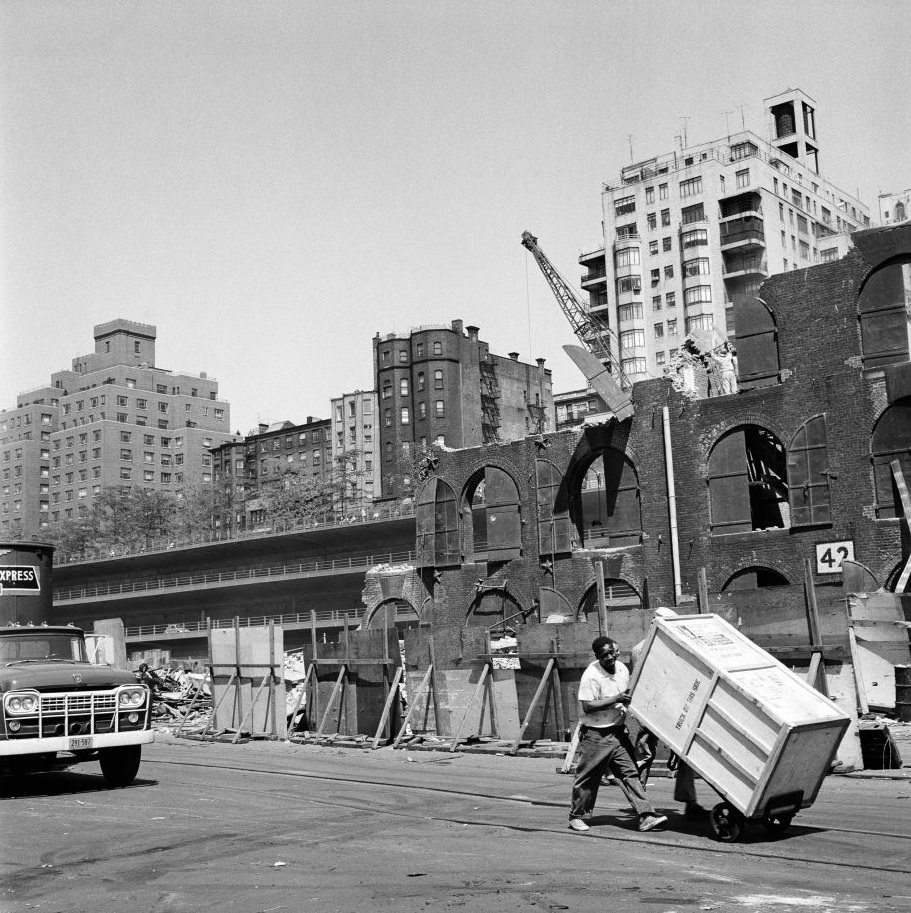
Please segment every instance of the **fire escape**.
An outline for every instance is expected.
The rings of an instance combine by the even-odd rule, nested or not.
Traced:
[[[500,418],[499,400],[500,396],[500,388],[493,363],[488,361],[480,361],[480,372],[482,423],[482,439],[485,444],[498,442],[499,438]]]

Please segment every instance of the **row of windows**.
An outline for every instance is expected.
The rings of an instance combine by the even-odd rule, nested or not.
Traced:
[[[400,410],[400,423],[404,425],[410,424],[411,420],[411,411],[409,406],[402,406]],[[442,399],[434,402],[434,415],[439,418],[445,416],[445,403]],[[428,403],[421,401],[418,405],[417,414],[419,419],[426,419],[428,412]],[[384,427],[392,427],[392,410],[388,408],[384,410]]]
[[[432,356],[440,356],[443,354],[442,341],[433,341],[431,346]],[[398,352],[398,362],[402,364],[407,364],[409,360],[409,354],[407,349],[400,349]],[[415,357],[420,358],[425,356],[425,344],[420,342],[415,344]],[[385,365],[391,364],[392,358],[392,352],[387,349],[382,351],[382,363]]]
[[[89,398],[89,408],[97,408],[101,405],[105,405],[105,394]],[[167,414],[170,410],[171,404],[166,401],[157,401],[156,408],[158,413]],[[148,399],[137,397],[135,401],[136,410],[148,411]],[[129,398],[124,395],[116,395],[116,407],[129,407]],[[225,421],[225,408],[213,408],[213,414],[216,421]],[[85,400],[79,400],[74,403],[76,412],[84,412]],[[64,415],[71,415],[71,403],[65,403],[63,409]],[[192,404],[184,403],[184,413],[190,413],[192,409]],[[209,416],[209,406],[202,406],[202,416]]]
[[[442,369],[438,369],[434,371],[434,389],[444,389],[444,378]],[[426,381],[424,372],[418,372],[416,379],[416,388],[417,392],[421,392],[425,390],[426,386]],[[408,378],[403,378],[399,380],[400,396],[409,396],[410,384]],[[390,399],[392,395],[392,384],[388,382],[383,385],[382,392],[382,399]]]

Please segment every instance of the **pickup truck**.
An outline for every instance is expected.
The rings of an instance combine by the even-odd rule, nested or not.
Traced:
[[[83,631],[75,626],[35,626],[0,626],[0,772],[24,772],[68,765],[97,759],[108,786],[126,786],[135,779],[140,765],[142,745],[155,740],[150,728],[151,704],[148,686],[138,683],[131,671],[89,663]]]

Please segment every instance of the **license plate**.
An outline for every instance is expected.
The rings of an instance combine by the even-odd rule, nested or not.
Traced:
[[[82,737],[74,737],[70,738],[68,748],[70,751],[74,751],[90,749],[93,747],[93,740],[91,736],[86,736]]]

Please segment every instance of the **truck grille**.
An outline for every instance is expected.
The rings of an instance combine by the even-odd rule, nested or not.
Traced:
[[[9,715],[5,721],[5,734],[8,739],[69,736],[81,736],[144,729],[149,707],[148,696],[140,707],[118,707],[118,695],[121,688],[114,691],[88,691],[65,693],[44,693],[40,695],[40,704],[37,711],[31,714]],[[138,714],[139,720],[133,724],[129,721],[130,714]],[[19,722],[19,728],[13,731],[8,724],[12,721]]]

